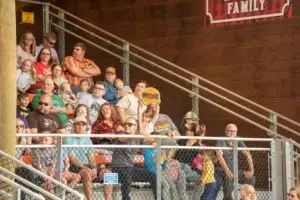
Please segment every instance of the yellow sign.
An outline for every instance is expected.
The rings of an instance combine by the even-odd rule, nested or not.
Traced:
[[[34,13],[32,12],[22,12],[22,23],[25,23],[34,24]]]
[[[156,105],[161,103],[160,94],[160,92],[156,89],[152,87],[147,87],[149,88],[146,88],[142,95],[142,100],[145,105],[149,105],[152,104]]]

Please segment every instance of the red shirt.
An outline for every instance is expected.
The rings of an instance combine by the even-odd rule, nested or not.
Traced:
[[[105,120],[98,120],[93,124],[92,129],[92,134],[113,134],[117,133],[117,128],[122,124],[118,121],[112,121],[112,127],[108,125],[108,124],[103,121]],[[110,143],[114,140],[111,138],[97,138],[93,137],[91,139],[93,143],[94,144],[109,143]]]

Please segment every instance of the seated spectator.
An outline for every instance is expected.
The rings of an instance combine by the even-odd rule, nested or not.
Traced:
[[[125,87],[123,80],[120,79],[120,78],[116,78],[118,79],[115,79],[115,81],[114,85],[117,90],[120,90]]]
[[[121,182],[121,191],[123,200],[130,200],[131,184],[133,181],[146,182],[150,182],[152,191],[156,200],[156,173],[150,172],[146,169],[147,168],[134,166],[133,163],[134,156],[136,153],[136,148],[115,148],[112,157],[112,172],[118,173],[119,179],[120,184]],[[133,118],[129,118],[125,120],[124,129],[125,127],[125,134],[131,135],[135,135],[137,130],[137,121]],[[133,145],[139,143],[133,138],[117,138],[118,144]]]
[[[28,59],[32,61],[33,62],[35,62],[37,56],[36,47],[36,41],[34,36],[32,32],[28,32],[28,31],[24,33],[23,33],[20,39],[20,42],[16,49],[17,63],[17,68],[20,68],[24,60]]]
[[[168,167],[167,165],[166,158],[166,154],[165,150],[162,150],[161,160],[157,161],[157,150],[153,148],[145,148],[143,151],[144,158],[144,162],[145,166],[149,172],[156,173],[156,162],[160,162],[162,171],[161,175],[161,179],[162,195],[163,199],[178,200],[179,200],[179,197],[177,189],[175,184],[169,177],[165,172]],[[147,145],[151,145],[156,146],[156,140],[152,138],[147,140],[148,141],[144,143]],[[152,135],[156,134],[160,134],[158,133],[152,132]]]
[[[255,190],[253,186],[248,184],[244,184],[244,186],[243,184],[240,190],[240,196],[241,200],[256,200],[257,198],[256,199],[256,194]],[[300,195],[298,199],[298,200],[300,199]]]
[[[198,124],[199,120],[199,118],[197,114],[191,111],[190,111],[186,113],[183,118],[180,126],[180,132],[184,132],[185,126],[191,124],[191,123],[195,123]]]
[[[28,107],[29,103],[30,103],[28,94],[26,93],[19,93],[17,96],[17,113],[21,114],[22,116],[27,117],[30,112],[30,109]]]
[[[23,121],[24,120],[19,119],[21,118],[16,118],[16,133],[19,134],[24,134],[25,132],[25,125]],[[26,137],[17,137],[16,140],[16,144],[28,144]]]
[[[54,63],[59,63],[57,51],[55,50],[54,46],[57,40],[57,38],[55,34],[56,33],[50,32],[49,32],[44,35],[42,44],[40,44],[40,45],[36,47],[37,54],[39,54],[39,52],[40,52],[42,48],[49,48],[51,51],[51,57]]]
[[[88,94],[84,96],[79,100],[78,101],[79,104],[83,104],[87,105],[90,109],[90,119],[92,124],[95,122],[98,117],[99,109],[103,103],[108,102],[102,98],[105,92],[105,88],[103,83],[98,81],[94,85],[92,94]]]
[[[43,82],[46,78],[51,77],[51,66],[53,62],[53,61],[51,58],[51,52],[49,48],[43,48],[40,52],[37,57],[36,63],[34,64],[34,68],[36,75],[36,83],[31,85],[29,90],[31,93],[35,93],[39,92],[43,85]]]
[[[32,103],[31,105],[33,110],[37,109],[38,104],[39,100],[40,97],[45,94],[51,97],[53,103],[50,105],[52,106],[50,110],[51,113],[56,113],[60,118],[63,124],[66,124],[67,120],[67,116],[66,115],[67,111],[64,105],[64,103],[62,99],[58,96],[54,94],[53,93],[54,84],[52,79],[49,77],[43,81],[42,91],[41,91],[35,95],[32,101]]]
[[[78,93],[77,91],[77,98],[78,100],[82,98],[84,95],[89,94],[90,86],[90,84],[88,80],[86,79],[82,79],[80,82],[80,89]]]
[[[25,59],[22,64],[20,68],[17,69],[16,77],[17,91],[18,92],[25,92],[30,88],[31,84],[34,84],[35,82],[35,72],[33,69],[33,64],[31,60],[27,59]]]
[[[71,148],[68,153],[71,165],[70,171],[77,173],[81,176],[83,184],[84,190],[85,195],[87,200],[93,199],[93,185],[92,181],[97,178],[98,174],[101,180],[103,180],[104,173],[111,172],[107,169],[102,169],[98,172],[95,160],[94,155],[93,149],[89,148]],[[87,121],[85,117],[79,116],[74,119],[74,125],[72,134],[84,134],[86,129]],[[64,144],[73,145],[92,145],[92,141],[87,137],[66,137],[64,140]],[[112,185],[104,185],[105,200],[112,199]]]
[[[49,130],[50,132],[57,133],[65,133],[64,125],[58,115],[55,113],[50,112],[53,102],[50,95],[44,94],[39,97],[37,101],[38,101],[36,110],[30,113],[27,118],[29,125],[31,129],[31,133],[41,133],[46,130]],[[39,138],[37,137],[33,137],[32,140],[33,142],[38,144],[39,142]]]
[[[146,110],[144,112],[142,103],[139,103],[138,110],[138,115],[139,129],[139,133],[145,136],[147,136],[151,134],[154,130],[154,124],[155,124],[159,114],[160,110],[160,109],[159,105],[155,106],[155,110],[153,106],[148,106]]]
[[[74,116],[71,120],[70,118],[66,124],[66,132],[69,133],[73,132],[74,119],[79,116],[85,117],[87,121],[87,123],[85,133],[90,134],[91,132],[91,125],[90,120],[89,107],[87,105],[83,104],[79,104],[76,108],[74,114]]]
[[[138,118],[138,108],[141,97],[143,92],[144,92],[147,85],[148,84],[144,81],[139,81],[136,86],[133,94],[130,94],[125,96],[121,98],[117,104],[117,110],[120,117],[122,123],[123,123],[127,120],[126,119],[130,117],[135,119],[136,121]],[[144,110],[146,109],[146,106],[144,105],[140,105],[144,108],[141,109]]]
[[[111,104],[114,105],[116,105],[119,99],[118,98],[118,93],[117,89],[114,85],[114,83],[116,79],[116,71],[114,67],[110,66],[106,68],[105,75],[104,85],[105,87],[105,93],[103,97],[103,98]]]
[[[91,60],[85,58],[86,50],[87,49],[84,43],[76,43],[73,50],[72,56],[67,56],[64,60],[62,66],[63,64],[63,70],[67,79],[71,85],[73,91],[76,93],[79,91],[79,86],[80,82],[82,79],[86,79],[90,82],[90,86],[93,86],[93,77],[96,76],[100,75],[101,72],[99,67]]]
[[[215,175],[217,184],[216,189],[214,193],[213,199],[217,199],[216,198],[222,185],[223,188],[224,199],[228,200],[232,200],[232,192],[234,188],[233,185],[234,180],[233,179],[233,173],[234,166],[233,162],[234,158],[233,151],[228,151],[226,150],[222,151],[217,149],[216,154],[218,162],[216,165]],[[254,170],[252,156],[248,150],[242,151],[242,153],[246,158],[248,165],[248,170],[246,171],[240,170],[238,171],[239,183],[245,183],[249,184],[254,185],[255,181],[254,174]],[[225,129],[225,135],[230,138],[236,138],[238,130],[236,124],[228,124]],[[216,146],[219,147],[233,147],[234,140],[218,140]],[[238,147],[246,148],[244,141],[239,140],[238,143]]]
[[[54,83],[54,89],[53,93],[57,95],[61,94],[60,93],[60,87],[62,83],[68,82],[68,81],[62,74],[62,69],[60,64],[53,64],[51,68],[52,79]]]
[[[67,82],[65,82],[61,84],[60,91],[60,96],[62,99],[64,103],[65,104],[69,103],[75,105],[77,103],[77,99],[75,94],[72,91],[69,83]]]
[[[129,94],[132,94],[133,93],[131,88],[129,86],[125,86],[119,90],[118,91],[118,97],[121,98]]]
[[[17,118],[23,121],[23,122],[25,126],[25,132],[27,133],[31,133],[31,131],[27,120],[24,116],[19,113],[16,113],[16,118]],[[29,144],[29,141],[28,142]]]
[[[98,118],[92,127],[92,133],[95,134],[115,134],[119,132],[123,132],[124,128],[122,127],[120,122],[116,120],[116,116],[113,116],[111,105],[108,103],[103,103],[99,110]],[[112,144],[115,140],[112,138],[99,138],[93,137],[92,140],[93,144]]]
[[[155,132],[159,132],[161,135],[178,136],[180,135],[176,126],[172,120],[168,115],[164,114],[159,114],[155,124],[154,127]]]

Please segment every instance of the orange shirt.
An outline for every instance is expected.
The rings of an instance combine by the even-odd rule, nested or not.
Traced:
[[[91,68],[93,67],[91,66],[96,64],[92,61],[88,59],[83,59],[83,61],[78,60],[76,59],[72,56],[66,56],[64,60],[62,66],[64,73],[65,76],[68,81],[71,85],[79,86],[80,85],[80,81],[84,79],[88,80],[91,86],[93,86],[93,80],[92,76],[87,78],[85,77],[81,77],[74,75],[70,72],[68,71],[67,66],[70,67],[75,68],[86,69]]]

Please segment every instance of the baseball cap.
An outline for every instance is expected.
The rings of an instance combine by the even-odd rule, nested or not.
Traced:
[[[116,71],[114,67],[107,67],[106,69],[106,73],[114,73],[114,75]]]
[[[196,113],[195,113],[191,111],[190,111],[186,113],[184,117],[184,119],[192,119],[194,121],[198,121],[199,119],[199,118]]]
[[[83,122],[86,124],[87,122],[86,118],[83,116],[78,116],[74,119],[74,123]]]

